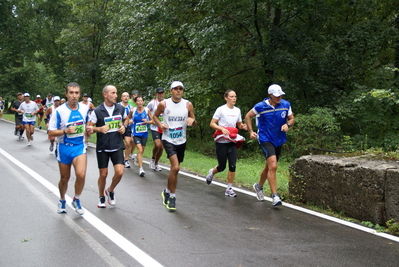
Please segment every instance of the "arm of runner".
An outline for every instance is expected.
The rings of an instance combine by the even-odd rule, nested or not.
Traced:
[[[196,126],[195,114],[194,113],[194,108],[191,102],[189,102],[188,105],[188,118],[186,120],[187,126],[191,126],[194,127]]]
[[[252,118],[256,116],[252,108],[246,115],[245,118],[247,129],[250,135],[250,139],[256,139],[257,135],[257,133],[253,131],[252,126]]]
[[[159,103],[157,109],[154,114],[153,119],[155,123],[160,129],[164,131],[165,130],[168,128],[168,125],[164,123],[161,123],[160,118],[159,120],[160,113],[161,115],[164,111],[165,107],[165,101],[163,101]]]

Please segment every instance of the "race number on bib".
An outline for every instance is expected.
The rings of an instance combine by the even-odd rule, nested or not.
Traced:
[[[75,128],[75,133],[68,133],[67,136],[69,138],[74,138],[84,136],[85,130],[85,125],[83,121],[84,120],[80,120],[75,122],[67,124],[67,129],[70,126],[74,126]]]
[[[136,133],[142,133],[147,132],[147,124],[144,122],[140,122],[142,123],[136,123],[135,128]]]
[[[115,115],[117,116],[108,117],[104,118],[105,125],[108,125],[109,127],[110,128],[108,132],[114,132],[118,131],[119,125],[121,124],[122,120],[122,116],[120,115]]]
[[[25,113],[25,117],[28,118],[32,118],[32,115],[29,113]]]
[[[183,138],[183,127],[177,127],[179,128],[171,129],[169,127],[168,132],[168,137],[171,139],[178,139]]]
[[[162,123],[163,121],[163,114],[160,114],[159,117],[158,117],[160,122]]]

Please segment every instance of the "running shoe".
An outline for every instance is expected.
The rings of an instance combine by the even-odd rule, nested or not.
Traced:
[[[260,186],[258,183],[256,183],[253,185],[254,191],[255,189],[257,199],[260,201],[264,201],[263,188],[261,187]]]
[[[227,190],[226,188],[225,195],[226,196],[233,197],[237,197],[236,193],[234,192],[232,188],[228,188]]]
[[[28,141],[27,146],[31,146],[31,143],[29,142]]]
[[[151,159],[151,160],[149,164],[149,168],[153,170],[155,170],[155,159]]]
[[[170,193],[166,193],[164,189],[161,194],[163,199],[163,205],[165,205],[165,207],[168,203],[170,195]]]
[[[272,200],[272,205],[275,206],[282,205],[282,203],[280,197],[277,195],[276,195],[272,197],[273,201]]]
[[[213,177],[213,169],[212,167],[209,171],[207,176],[206,177],[206,182],[208,185],[212,183]]]
[[[139,166],[138,163],[137,154],[133,154],[133,163],[135,166]]]
[[[139,173],[140,177],[144,177],[145,175],[145,170],[144,172],[143,168],[140,168]]]
[[[25,140],[24,139],[24,137],[23,136],[19,136],[18,140],[21,141]]]
[[[106,208],[105,201],[105,197],[103,196],[104,197],[99,197],[99,202],[97,206],[99,208]]]
[[[130,154],[129,156],[129,160],[132,160],[133,158],[133,154]]]
[[[59,200],[58,204],[58,208],[57,213],[62,214],[67,213],[66,208],[66,201],[64,200]]]
[[[125,160],[125,164],[124,162],[125,168],[131,168],[130,164],[128,160]]]
[[[82,209],[80,202],[80,199],[74,199],[72,202],[72,206],[74,207],[75,211],[76,214],[79,215],[83,215],[84,213],[83,207]]]
[[[14,135],[17,136],[18,134],[17,133],[17,129],[14,130]]]
[[[162,171],[162,168],[157,164],[156,163],[154,171]]]
[[[54,148],[54,143],[50,143],[49,151],[50,150],[52,152]]]
[[[110,188],[106,189],[105,188],[104,192],[107,198],[107,201],[109,205],[114,206],[116,205],[115,194],[114,192],[110,192],[109,189]]]
[[[38,129],[41,130],[42,128],[42,126],[39,126]]]
[[[31,141],[35,140],[34,139],[34,136],[32,134],[31,136]]]
[[[173,211],[174,210],[176,210],[176,198],[174,197],[170,197],[167,204],[166,208]]]

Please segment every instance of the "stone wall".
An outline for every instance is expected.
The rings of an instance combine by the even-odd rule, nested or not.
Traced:
[[[363,221],[369,221],[376,224],[384,225],[387,220],[394,219],[399,222],[399,163],[394,161],[387,161],[375,160],[358,157],[340,157],[320,155],[301,156],[290,167],[290,171],[291,177],[289,185],[290,197],[295,200],[310,204],[332,209],[336,212],[341,212],[345,215]]]

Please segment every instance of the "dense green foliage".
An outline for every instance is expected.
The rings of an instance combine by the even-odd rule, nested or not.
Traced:
[[[157,86],[167,87],[175,79],[183,81],[186,87],[185,97],[194,103],[199,127],[189,131],[193,139],[211,142],[209,122],[216,107],[224,103],[222,95],[227,88],[237,91],[239,105],[244,116],[254,104],[267,97],[266,88],[272,83],[279,83],[283,88],[297,118],[297,124],[289,134],[288,153],[295,157],[308,153],[310,147],[328,150],[355,150],[376,147],[389,151],[398,149],[397,131],[399,127],[398,112],[399,22],[397,0],[306,0],[300,1],[278,0],[135,0],[0,0],[0,96],[11,102],[17,91],[28,91],[32,94],[52,92],[62,94],[64,85],[70,81],[77,81],[87,93],[94,97],[95,105],[101,101],[101,89],[106,84],[114,84],[121,92],[136,89],[149,100]],[[243,154],[256,148],[256,141],[243,146]],[[210,146],[205,145],[197,148],[209,154]]]

